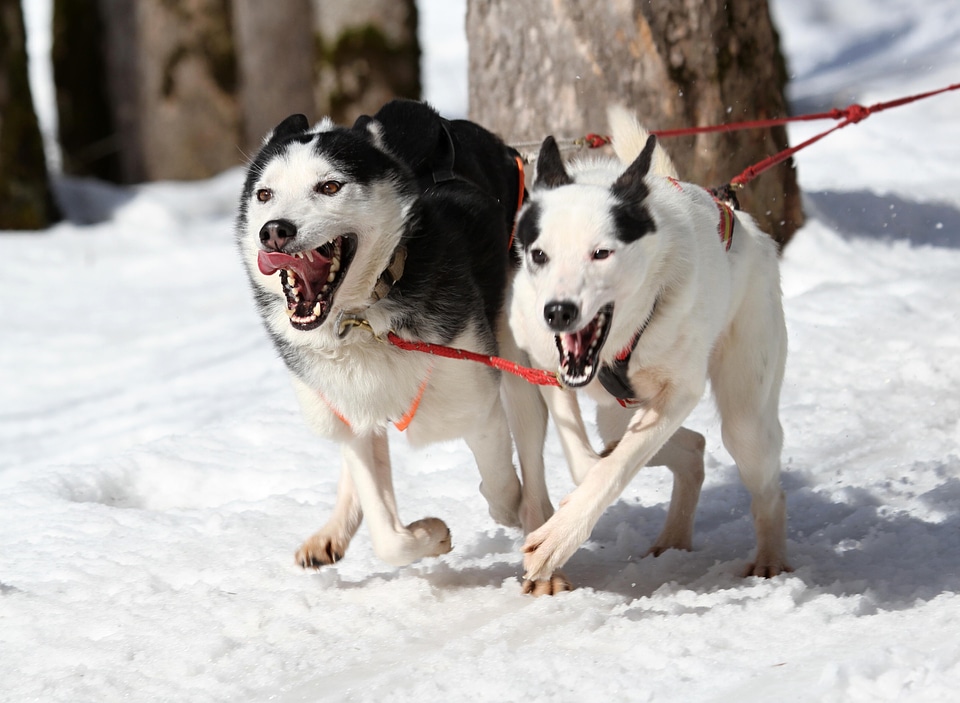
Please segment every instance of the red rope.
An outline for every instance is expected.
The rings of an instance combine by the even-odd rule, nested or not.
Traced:
[[[841,123],[793,147],[788,148],[746,169],[730,181],[731,185],[741,187],[765,171],[784,161],[800,150],[818,141],[829,134],[848,125],[858,123],[870,115],[890,108],[897,107],[960,88],[960,82],[946,87],[868,106],[853,104],[843,109],[834,108],[830,111],[797,116],[693,127],[668,130],[659,130],[651,132],[661,138],[667,138],[712,133],[772,127],[794,122],[826,119],[843,120]],[[604,146],[611,142],[611,137],[590,133],[575,142],[592,149]]]
[[[527,368],[500,357],[485,355],[461,349],[423,342],[406,340],[392,332],[388,332],[387,338],[390,343],[399,348],[408,351],[419,351],[447,358],[475,361],[515,375],[531,383],[538,385],[550,385],[559,387],[560,383],[555,374],[538,369]]]

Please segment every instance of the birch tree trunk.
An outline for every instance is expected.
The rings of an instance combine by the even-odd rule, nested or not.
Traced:
[[[58,213],[52,196],[41,137],[28,80],[25,28],[19,0],[0,0],[0,230],[32,230],[45,228],[58,219]]]
[[[468,0],[467,31],[469,42],[470,117],[499,133],[510,142],[538,140],[545,136],[574,137],[590,132],[606,133],[606,106],[619,101],[635,111],[649,129],[668,129],[783,116],[788,112],[784,95],[786,69],[765,0],[611,0],[599,4],[590,0],[531,0],[522,4],[497,0]],[[788,146],[784,127],[663,140],[684,179],[707,186],[723,185],[748,166]],[[803,221],[800,193],[791,161],[763,174],[740,192],[741,203],[783,247]]]

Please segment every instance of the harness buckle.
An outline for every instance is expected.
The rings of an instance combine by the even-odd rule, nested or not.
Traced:
[[[344,311],[338,316],[337,323],[337,332],[338,338],[342,339],[346,337],[353,328],[358,327],[365,329],[376,339],[380,341],[385,341],[381,336],[377,335],[368,320],[356,314],[348,313]]]

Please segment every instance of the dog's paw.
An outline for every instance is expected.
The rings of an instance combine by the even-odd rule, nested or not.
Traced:
[[[322,532],[318,532],[306,540],[297,551],[295,555],[295,562],[305,569],[318,569],[324,566],[334,564],[342,559],[349,544],[349,540],[330,536]]]
[[[747,565],[743,572],[742,576],[745,577],[755,576],[765,578],[771,578],[779,575],[782,573],[788,573],[793,572],[793,568],[789,565],[783,562],[773,563],[765,563],[755,562]]]
[[[569,580],[560,572],[556,572],[546,579],[534,580],[524,579],[522,586],[522,593],[532,595],[536,597],[547,595],[556,595],[560,593],[573,590],[573,587]]]
[[[670,549],[674,549],[684,551],[692,551],[692,536],[688,534],[675,535],[673,534],[661,534],[654,543],[644,555],[644,557],[649,556],[658,557]]]
[[[533,581],[549,579],[572,556],[589,534],[589,528],[582,530],[586,526],[575,523],[569,526],[565,513],[561,509],[540,528],[528,536],[522,549],[524,556],[525,579]]]
[[[448,527],[443,521],[437,518],[428,517],[415,521],[406,527],[425,548],[423,556],[438,556],[450,552],[452,548],[452,538]]]

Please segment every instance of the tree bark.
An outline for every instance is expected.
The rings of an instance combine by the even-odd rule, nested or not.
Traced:
[[[58,137],[61,150],[63,172],[70,175],[95,177],[109,181],[119,182],[122,176],[118,142],[107,87],[104,27],[99,10],[99,0],[54,0],[52,58],[58,117]]]
[[[317,74],[316,103],[320,114],[329,115],[338,123],[351,124],[360,114],[373,114],[384,103],[396,97],[419,99],[421,92],[419,64],[420,50],[417,35],[417,11],[415,0],[313,0],[316,24],[317,58]]]
[[[208,177],[242,162],[240,113],[237,98],[237,68],[234,54],[229,0],[99,0],[106,31],[108,85],[120,149],[123,180],[129,182],[164,179],[196,179]]]
[[[600,4],[586,0],[534,0],[524,3],[508,3],[503,0],[468,0],[467,31],[469,42],[470,116],[514,142],[540,139],[548,134],[567,137],[606,131],[606,106],[621,102],[636,111],[648,129],[667,129],[784,116],[787,112],[784,90],[787,72],[765,0],[612,0]],[[707,186],[723,185],[748,166],[788,146],[784,127],[663,140],[684,179]],[[793,162],[788,162],[759,177],[739,193],[742,205],[783,247],[804,220]]]
[[[312,0],[284,0],[280,2],[265,2],[261,0],[233,0],[233,23],[240,80],[240,99],[244,129],[244,148],[247,153],[254,152],[267,132],[290,114],[302,113],[313,119],[316,111],[314,96],[315,73],[313,57],[315,49]]]
[[[59,218],[52,194],[44,154],[43,145],[28,80],[25,28],[19,0],[0,0],[0,230],[35,230],[47,227]]]

